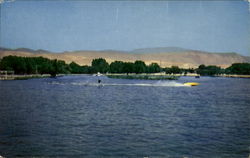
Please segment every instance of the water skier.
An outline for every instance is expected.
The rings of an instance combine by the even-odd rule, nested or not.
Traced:
[[[99,85],[101,82],[101,80],[99,78],[98,81]]]

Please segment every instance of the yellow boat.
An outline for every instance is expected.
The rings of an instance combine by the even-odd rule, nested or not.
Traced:
[[[184,85],[189,86],[195,86],[200,85],[200,83],[194,82],[188,82],[184,83]]]

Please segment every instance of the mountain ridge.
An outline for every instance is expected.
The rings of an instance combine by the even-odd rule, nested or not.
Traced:
[[[75,51],[67,51],[58,53],[54,53],[46,50],[35,50],[24,48],[13,49],[3,48],[0,47],[0,58],[10,55],[24,56],[29,57],[35,57],[42,56],[50,59],[54,59],[63,60],[68,63],[73,61],[81,65],[90,65],[92,60],[96,58],[104,58],[110,63],[116,60],[127,62],[133,62],[137,60],[143,60],[147,64],[153,63],[153,62],[157,63],[162,67],[178,66],[184,68],[195,68],[202,64],[209,65],[215,65],[220,66],[224,68],[229,66],[234,63],[250,62],[250,56],[243,56],[233,52],[225,53],[215,53],[203,51],[186,49],[178,47],[165,47],[147,48],[137,49],[130,51],[105,50],[95,50],[81,51],[83,50]]]
[[[145,48],[135,49],[129,52],[136,53],[140,53],[138,54],[145,53],[162,53],[173,52],[177,52],[175,53],[179,52],[192,51],[194,50],[188,49],[187,49],[179,47],[155,47],[151,48]]]

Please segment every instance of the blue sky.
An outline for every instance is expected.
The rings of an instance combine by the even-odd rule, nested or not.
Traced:
[[[1,4],[0,43],[0,47],[15,48],[20,48],[43,49],[56,52],[79,50],[102,50],[106,49],[121,50],[131,50],[139,48],[162,47],[175,46],[185,48],[215,52],[236,52],[245,55],[250,55],[250,48],[249,5],[247,1],[161,1],[64,1],[34,1],[19,1],[17,0],[13,2],[6,2]]]

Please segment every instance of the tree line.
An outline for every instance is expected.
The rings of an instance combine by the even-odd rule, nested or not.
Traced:
[[[231,74],[246,75],[250,75],[250,63],[234,63],[229,68],[223,69],[217,66],[211,65],[207,66],[201,65],[196,69],[191,68],[187,69],[180,68],[177,66],[162,68],[156,63],[151,63],[150,65],[146,65],[144,61],[138,60],[134,62],[115,61],[109,64],[106,60],[102,58],[94,59],[92,61],[91,66],[81,66],[75,62],[71,62],[70,64],[65,63],[65,61],[53,59],[53,60],[47,58],[41,57],[28,57],[8,56],[4,56],[0,61],[0,70],[6,70],[13,71],[17,74],[49,74],[52,76],[56,76],[56,74],[68,74],[72,73],[77,74],[91,74],[99,72],[102,73],[138,73],[136,74],[143,73],[153,73],[164,72],[168,74],[176,74],[185,73],[183,74],[191,73],[195,73],[199,74],[203,76],[212,76],[220,74]]]

